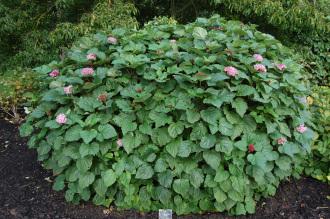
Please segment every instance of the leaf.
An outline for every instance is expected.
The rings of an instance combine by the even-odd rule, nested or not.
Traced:
[[[101,176],[102,174],[102,178],[106,187],[110,187],[111,186],[116,182],[117,178],[116,174],[115,173],[112,169],[109,169],[107,170],[103,172],[102,172]]]
[[[64,140],[68,142],[78,141],[81,137],[80,138],[80,133],[82,130],[82,128],[78,125],[76,125],[71,127],[66,131]]]
[[[172,123],[168,128],[169,135],[173,138],[175,138],[183,132],[184,128],[184,126],[182,122],[178,122],[176,123]]]
[[[211,151],[204,151],[203,153],[203,157],[207,164],[213,168],[215,170],[217,170],[220,164],[221,158],[219,153]]]
[[[193,31],[193,34],[194,38],[199,39],[205,39],[208,33],[207,34],[207,30],[201,27],[195,27]]]
[[[220,189],[218,188],[213,189],[215,190],[214,192],[214,196],[217,202],[221,203],[224,202],[227,198],[226,194]]]
[[[195,170],[191,173],[189,177],[190,181],[190,182],[195,188],[199,188],[203,182],[204,181],[204,177],[203,173],[201,169],[197,169]]]
[[[228,122],[227,121],[225,118],[221,118],[219,121],[219,126],[218,130],[224,135],[229,136],[231,136],[233,132],[233,125],[232,125]]]
[[[220,170],[217,170],[214,180],[216,182],[220,183],[228,179],[230,175],[229,172],[222,169],[218,169]]]
[[[286,143],[282,146],[282,152],[288,155],[293,158],[295,154],[299,153],[300,151],[299,146],[297,144],[288,142]]]
[[[193,109],[188,109],[186,112],[187,117],[187,121],[190,123],[192,123],[192,124],[196,122],[200,119],[200,115],[198,111]]]
[[[247,103],[241,98],[237,98],[232,102],[232,106],[236,109],[236,111],[243,119],[244,114],[245,114],[248,107]]]
[[[149,114],[149,118],[155,122],[156,126],[156,128],[163,126],[166,124],[171,124],[172,120],[172,117],[167,115],[164,113],[160,113],[153,111],[152,110]]]
[[[83,157],[84,157],[88,155],[96,155],[99,151],[99,144],[95,142],[91,144],[81,144],[80,149],[79,147],[79,152],[82,158]]]
[[[95,137],[96,139],[96,137],[98,133],[95,129],[90,129],[92,130],[84,130],[80,132],[80,136],[83,140],[85,144],[89,144]]]
[[[141,138],[139,138],[132,133],[129,133],[124,136],[123,137],[122,142],[123,140],[123,146],[126,152],[126,153],[130,154],[133,150],[134,148],[138,147],[141,143]]]
[[[158,181],[160,184],[161,185],[167,188],[170,188],[173,180],[173,175],[171,171],[169,170],[167,170],[163,172],[158,174]]]
[[[64,181],[65,179],[65,175],[61,174],[62,175],[57,176],[54,183],[52,188],[56,191],[59,191],[64,189],[65,185]]]
[[[92,158],[90,157],[84,157],[86,158],[81,158],[77,160],[76,165],[79,171],[84,172],[85,172],[90,169],[90,168],[92,164]]]
[[[180,139],[175,139],[175,140],[171,142],[167,145],[166,146],[165,148],[168,153],[173,157],[177,157],[176,156],[179,150],[179,148],[181,144],[182,140]]]
[[[152,177],[154,173],[153,168],[148,164],[143,164],[143,165],[139,167],[136,173],[136,174],[135,178],[140,179],[148,179],[152,178]]]
[[[279,122],[278,124],[280,129],[280,132],[285,135],[289,137],[291,137],[291,133],[289,128],[287,124],[283,122]]]
[[[287,156],[282,156],[280,157],[278,158],[280,159],[275,160],[276,165],[281,169],[285,171],[289,171],[291,168],[291,159]]]
[[[24,124],[20,126],[19,131],[20,131],[20,135],[23,137],[27,137],[27,136],[31,135],[32,131],[33,133],[33,128],[30,124],[26,123],[24,123]]]
[[[189,156],[191,152],[192,144],[194,144],[190,141],[181,141],[181,143],[179,147],[177,155],[180,157],[189,157]]]
[[[106,125],[100,125],[98,128],[98,130],[102,135],[104,139],[109,139],[114,137],[117,136],[116,130],[115,129],[112,125],[108,124],[104,124]]]
[[[190,188],[189,181],[188,179],[178,179],[174,180],[173,184],[173,188],[176,193],[180,194],[184,197],[186,196],[189,191]]]
[[[216,137],[213,135],[208,135],[206,136],[205,136],[201,139],[200,146],[205,149],[207,149],[211,148],[215,145],[216,141]]]
[[[99,196],[104,196],[107,190],[107,186],[105,185],[103,180],[101,179],[97,179],[94,184],[94,188],[96,192]]]
[[[95,178],[95,177],[94,173],[90,172],[87,172],[81,175],[80,176],[78,181],[80,189],[81,188],[85,188],[92,184],[94,182]]]

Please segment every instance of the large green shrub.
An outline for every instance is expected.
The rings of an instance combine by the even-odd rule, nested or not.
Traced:
[[[54,185],[55,190],[66,189],[66,200],[75,202],[92,199],[95,204],[107,206],[112,203],[123,209],[133,208],[143,211],[154,211],[160,208],[170,208],[179,214],[212,211],[228,211],[233,214],[254,213],[255,201],[262,197],[275,194],[279,182],[291,176],[298,177],[302,170],[302,164],[309,151],[313,133],[310,127],[309,114],[300,100],[306,91],[300,66],[295,63],[293,54],[270,35],[264,34],[237,21],[226,21],[218,16],[208,19],[200,18],[194,23],[183,25],[161,25],[149,24],[139,31],[120,29],[113,30],[110,35],[97,34],[90,38],[84,38],[73,47],[69,56],[61,61],[37,69],[49,84],[49,89],[43,93],[39,106],[35,109],[21,128],[21,134],[25,136],[32,135],[27,145],[38,150],[38,159],[57,176]]]

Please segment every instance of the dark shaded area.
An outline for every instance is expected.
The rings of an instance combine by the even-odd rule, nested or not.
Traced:
[[[158,218],[158,213],[145,214],[141,214],[134,211],[117,211],[94,206],[90,203],[86,204],[74,205],[66,202],[62,192],[56,192],[51,189],[52,184],[47,181],[47,177],[51,177],[51,173],[44,170],[37,161],[37,157],[35,151],[27,149],[26,140],[19,137],[18,131],[17,127],[0,118],[0,219],[14,219],[18,218],[31,219],[37,218],[62,219],[67,218],[77,219],[84,218],[88,219],[115,218]],[[330,218],[330,201],[325,197],[330,196],[330,186],[310,178],[301,178],[303,179],[282,183],[275,197],[268,198],[259,202],[256,214],[237,218],[302,218],[306,219],[313,218]],[[189,215],[179,218],[234,218],[219,213],[215,214],[193,215]]]

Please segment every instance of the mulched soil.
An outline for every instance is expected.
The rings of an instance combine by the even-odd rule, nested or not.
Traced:
[[[70,204],[65,201],[63,192],[54,192],[51,187],[51,183],[47,181],[47,177],[51,177],[51,173],[43,169],[37,160],[35,151],[27,149],[26,140],[19,137],[17,126],[11,124],[4,120],[0,120],[0,219],[22,218],[27,219],[42,218],[57,219],[80,219],[84,218],[91,219],[112,218],[110,219],[121,218],[158,218],[158,213],[145,214],[141,214],[135,211],[118,211],[94,206],[89,203],[77,205]],[[258,203],[256,214],[252,215],[235,218],[283,218],[290,219],[301,218],[305,219],[312,218],[330,218],[330,200],[326,198],[330,195],[330,186],[310,178],[304,178],[282,183],[277,192],[276,196],[263,200]],[[189,215],[182,217],[173,216],[173,218],[233,218],[235,217],[229,217],[225,214],[215,214],[196,215]]]

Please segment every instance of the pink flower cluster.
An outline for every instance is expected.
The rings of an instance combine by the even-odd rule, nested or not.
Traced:
[[[287,139],[283,137],[282,137],[278,139],[277,142],[278,144],[283,145],[287,142]]]
[[[118,147],[122,147],[123,146],[123,142],[122,139],[118,139],[116,142]]]
[[[109,42],[107,43],[113,44],[117,44],[117,39],[115,37],[111,36],[109,36],[107,40]]]
[[[300,133],[305,133],[303,132],[307,131],[307,127],[303,124],[301,124],[295,129]]]
[[[73,90],[73,87],[74,86],[70,85],[63,88],[65,94],[70,95],[68,94],[72,94]]]
[[[86,67],[88,68],[84,68],[81,70],[81,74],[84,76],[90,76],[94,74],[94,69],[92,68]]]
[[[258,54],[254,54],[253,56],[256,61],[261,62],[263,61],[263,59],[262,55]]]
[[[256,71],[264,73],[268,71],[267,70],[266,67],[262,64],[256,64],[255,63],[254,68]]]
[[[59,76],[60,73],[58,69],[55,69],[53,70],[49,73],[50,78],[51,77],[55,77]]]
[[[278,64],[276,64],[276,67],[281,71],[285,70],[286,69],[286,65],[282,63]]]
[[[234,67],[232,66],[228,66],[224,68],[224,70],[226,73],[228,75],[233,77],[237,75],[238,74],[238,70]]]
[[[58,124],[65,124],[67,122],[67,118],[65,114],[62,113],[58,115],[57,114],[56,121]]]
[[[86,58],[89,60],[96,60],[97,57],[96,54],[92,53],[88,53],[90,54],[87,54]]]

